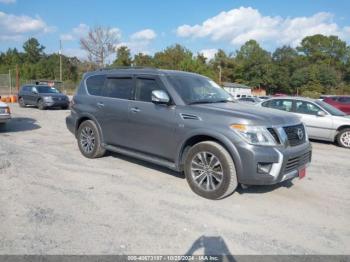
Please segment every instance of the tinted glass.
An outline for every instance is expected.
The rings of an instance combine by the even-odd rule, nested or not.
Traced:
[[[208,78],[197,75],[172,75],[167,77],[168,79],[177,92],[179,94],[186,104],[201,103],[214,103],[219,102],[232,101],[231,96],[223,89],[213,81]]]
[[[136,81],[136,94],[135,99],[139,101],[151,102],[152,101],[151,96],[152,98],[152,91],[155,90],[159,90],[163,89],[157,83],[155,79],[143,78],[138,78]]]
[[[59,92],[56,88],[48,86],[36,86],[36,89],[38,93],[59,93]]]
[[[288,100],[276,99],[275,100],[271,100],[264,103],[263,102],[263,106],[265,106],[276,109],[285,111],[290,112],[292,111],[292,107],[293,103],[292,100]]]
[[[102,91],[104,86],[105,76],[103,75],[95,75],[97,76],[92,76],[88,78],[86,82],[88,93],[91,95],[99,96],[102,95]]]
[[[107,78],[106,81],[103,93],[103,96],[122,99],[131,99],[132,95],[133,87],[133,82],[132,78],[126,77],[124,78]]]
[[[350,97],[341,97],[337,99],[339,100],[338,101],[341,103],[343,103],[350,104]]]
[[[318,112],[321,111],[322,111],[319,107],[311,103],[304,101],[297,101],[296,103],[296,107],[295,112],[298,113],[302,114],[317,115]]]

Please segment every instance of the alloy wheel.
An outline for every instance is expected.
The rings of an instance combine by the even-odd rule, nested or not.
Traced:
[[[90,127],[86,126],[81,130],[80,139],[80,143],[84,152],[88,154],[89,154],[94,150],[95,146],[95,136],[94,132]]]
[[[217,189],[221,184],[224,176],[223,172],[223,168],[221,163],[217,156],[212,153],[208,152],[198,152],[193,158],[191,162],[191,173],[193,180],[197,186],[206,191],[213,191]]]

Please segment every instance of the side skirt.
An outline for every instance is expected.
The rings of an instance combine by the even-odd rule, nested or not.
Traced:
[[[151,156],[147,154],[141,152],[137,152],[132,150],[120,147],[104,144],[101,145],[107,150],[125,155],[139,159],[148,162],[150,162],[157,165],[163,166],[170,169],[176,171],[180,171],[177,167],[173,162],[159,158],[155,156]]]

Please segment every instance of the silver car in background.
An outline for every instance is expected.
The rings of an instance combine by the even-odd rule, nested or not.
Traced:
[[[310,138],[313,139],[336,142],[341,146],[346,148],[350,148],[350,116],[344,113],[332,106],[322,101],[318,100],[300,97],[280,97],[276,98],[273,98],[260,103],[257,106],[267,107],[293,113],[299,116],[306,127]]]
[[[0,126],[5,124],[7,121],[11,119],[11,115],[9,106],[6,104],[0,101]]]

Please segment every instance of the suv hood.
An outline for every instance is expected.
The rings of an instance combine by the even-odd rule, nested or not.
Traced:
[[[200,108],[204,111],[215,111],[221,115],[225,114],[234,118],[238,118],[240,120],[236,123],[241,123],[254,125],[261,126],[280,126],[278,125],[288,126],[301,123],[300,117],[294,115],[291,113],[285,112],[278,110],[260,107],[257,107],[253,105],[247,105],[240,103],[232,103],[228,102],[226,103],[213,103],[193,105],[195,107]]]

